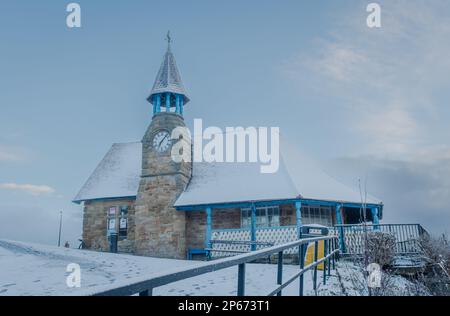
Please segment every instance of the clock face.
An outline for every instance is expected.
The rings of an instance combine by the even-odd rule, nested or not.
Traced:
[[[153,141],[153,147],[156,151],[160,153],[164,152],[170,148],[171,142],[170,134],[166,131],[160,131],[154,136]]]

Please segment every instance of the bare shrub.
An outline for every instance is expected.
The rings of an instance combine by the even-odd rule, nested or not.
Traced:
[[[434,295],[443,296],[441,295],[450,296],[450,244],[447,236],[443,235],[439,238],[435,238],[428,236],[421,239],[420,244],[424,258],[427,263],[427,265],[421,277],[421,281],[429,290]]]
[[[376,263],[382,267],[391,266],[394,261],[395,257],[395,247],[396,241],[395,237],[391,234],[383,232],[376,231],[368,233],[367,240],[367,254],[369,263]]]

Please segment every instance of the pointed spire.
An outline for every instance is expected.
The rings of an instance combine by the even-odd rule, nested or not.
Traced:
[[[171,93],[175,95],[179,95],[183,96],[185,105],[189,100],[186,91],[182,82],[180,74],[173,54],[171,51],[171,45],[172,39],[169,31],[167,35],[166,39],[168,43],[168,47],[159,71],[157,75],[156,79],[149,98],[149,102],[153,104],[154,99],[153,96],[161,94]]]

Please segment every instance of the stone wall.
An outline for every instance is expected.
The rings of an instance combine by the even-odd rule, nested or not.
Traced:
[[[142,177],[136,204],[136,252],[140,255],[156,257],[185,259],[186,255],[186,240],[185,242],[186,214],[182,211],[177,211],[174,207],[170,207],[176,202],[178,192],[182,192],[187,184],[188,179],[180,174],[175,176],[159,176],[143,178]]]
[[[83,240],[87,249],[99,251],[109,251],[109,245],[107,237],[107,213],[110,207],[117,206],[120,213],[120,206],[128,206],[128,230],[126,238],[120,238],[118,244],[118,251],[126,253],[134,253],[135,229],[135,225],[134,221],[135,217],[135,200],[131,199],[121,199],[123,200],[103,201],[86,201],[84,204],[83,229]],[[119,214],[117,218],[120,219]]]

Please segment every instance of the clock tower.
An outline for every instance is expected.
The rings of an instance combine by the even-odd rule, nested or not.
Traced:
[[[177,211],[173,206],[176,200],[185,189],[192,175],[192,164],[187,162],[176,163],[172,160],[171,153],[172,146],[183,139],[174,140],[171,136],[172,130],[178,127],[185,127],[183,116],[184,108],[189,101],[170,46],[171,40],[168,33],[168,47],[162,64],[156,78],[151,94],[148,100],[153,107],[153,118],[142,140],[142,171],[140,184],[136,202],[135,221],[136,228],[135,235],[135,250],[136,254],[156,257],[185,259],[186,253],[186,240],[185,236],[186,224],[185,213]]]

